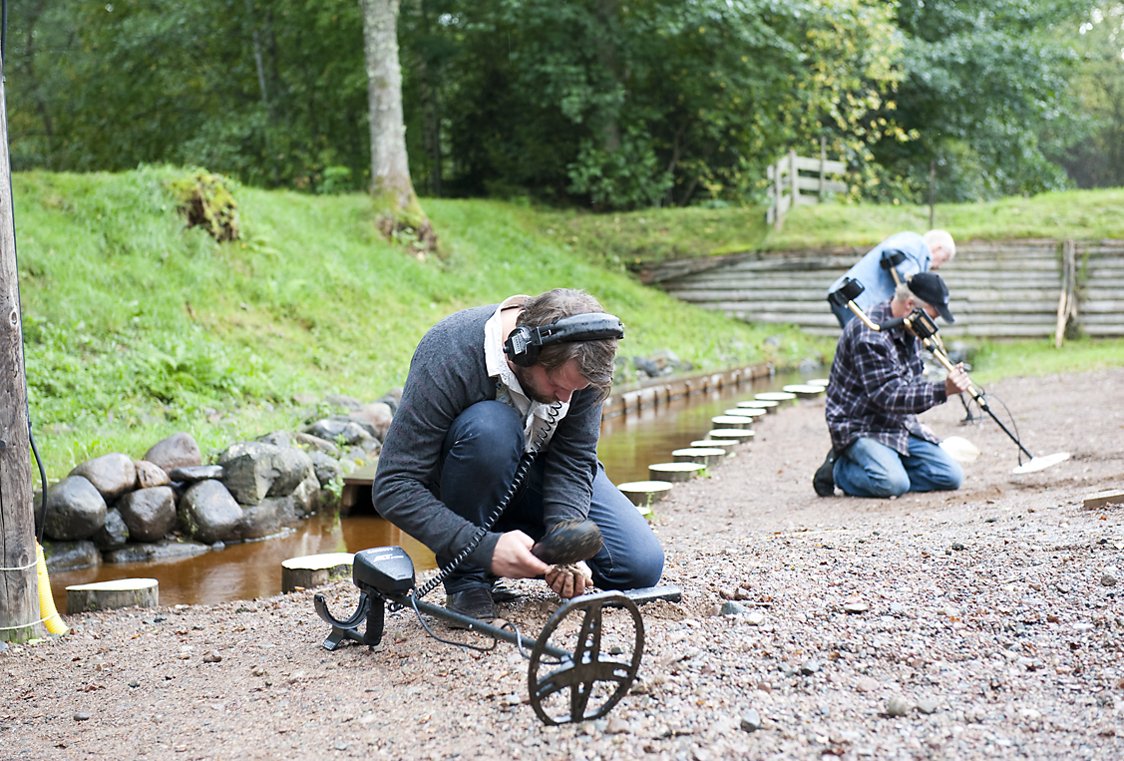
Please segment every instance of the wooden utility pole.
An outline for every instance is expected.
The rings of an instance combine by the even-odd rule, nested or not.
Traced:
[[[32,500],[27,399],[15,242],[3,68],[0,61],[0,641],[25,641],[39,635],[41,631],[37,582],[35,533]]]

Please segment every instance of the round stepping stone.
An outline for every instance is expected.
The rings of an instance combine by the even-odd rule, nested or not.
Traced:
[[[744,407],[736,407],[724,411],[725,415],[748,417],[749,418],[754,418],[766,415],[767,413],[765,409]]]
[[[287,593],[303,589],[309,589],[326,585],[331,581],[351,577],[354,558],[353,552],[336,552],[296,557],[282,561],[282,592]]]
[[[809,385],[815,385],[823,387],[827,387],[829,384],[829,379],[825,378],[817,378],[811,379],[805,382]]]
[[[738,407],[754,409],[760,409],[764,410],[768,413],[775,413],[779,406],[779,402],[772,400],[764,400],[756,399],[752,400],[742,401],[738,402]]]
[[[690,447],[688,448],[674,450],[672,454],[676,462],[699,462],[709,467],[721,461],[728,453],[724,448],[712,448]]]
[[[742,416],[724,415],[720,415],[711,418],[712,424],[722,428],[735,428],[740,429],[752,427],[752,418]]]
[[[619,484],[617,488],[635,505],[642,515],[648,516],[652,514],[652,505],[666,498],[673,486],[672,482],[660,480],[651,480],[649,481],[638,481]]]
[[[717,439],[707,438],[690,442],[690,446],[704,448],[716,447],[731,448],[737,444],[737,440],[729,439]]]
[[[783,387],[784,391],[795,394],[798,398],[809,398],[817,396],[825,392],[825,387],[811,384],[791,384]]]
[[[751,440],[755,435],[755,431],[744,429],[725,428],[723,429],[715,429],[708,432],[707,437],[713,439],[725,439],[739,442]]]
[[[653,480],[665,480],[671,482],[682,482],[690,480],[706,468],[702,463],[692,462],[671,462],[653,464],[649,466],[649,472]]]
[[[154,608],[158,606],[158,580],[154,578],[126,578],[114,580],[67,586],[67,613],[72,614],[84,612],[116,609],[130,607]]]
[[[754,395],[757,400],[768,401],[782,402],[795,400],[797,398],[796,394],[785,391],[780,391],[776,392],[762,392]]]

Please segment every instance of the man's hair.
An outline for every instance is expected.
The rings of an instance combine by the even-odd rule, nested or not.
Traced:
[[[617,339],[610,338],[587,341],[563,342],[542,346],[536,362],[549,370],[557,368],[573,359],[577,360],[579,372],[591,385],[599,390],[602,398],[608,395],[612,382],[613,366],[618,343]],[[560,288],[545,292],[527,301],[516,322],[517,326],[541,327],[570,316],[604,311],[599,302],[585,291],[574,289]]]
[[[894,300],[903,302],[911,298],[916,305],[923,309],[931,306],[912,291],[909,286],[908,282],[898,284],[895,288]]]
[[[951,234],[945,230],[941,229],[933,229],[924,234],[923,238],[930,251],[938,247],[943,249],[947,254],[947,261],[951,261],[955,257],[956,251],[956,246],[953,238]]]

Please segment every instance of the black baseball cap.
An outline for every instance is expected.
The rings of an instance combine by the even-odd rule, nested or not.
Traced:
[[[945,283],[938,274],[930,272],[921,272],[912,276],[908,283],[909,290],[921,300],[935,307],[944,321],[950,324],[955,322],[949,307],[949,291]]]

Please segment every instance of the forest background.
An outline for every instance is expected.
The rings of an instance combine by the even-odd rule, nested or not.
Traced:
[[[598,210],[752,202],[764,192],[765,167],[789,150],[817,156],[821,139],[829,156],[847,161],[852,198],[890,202],[967,201],[1066,188],[1124,186],[1124,3],[1085,0],[587,0],[405,0],[397,22],[407,143],[414,185],[421,196],[521,198]],[[202,166],[252,185],[327,193],[366,189],[371,180],[363,19],[358,0],[118,0],[111,2],[9,1],[5,64],[13,168],[61,171],[123,170],[150,163]]]

